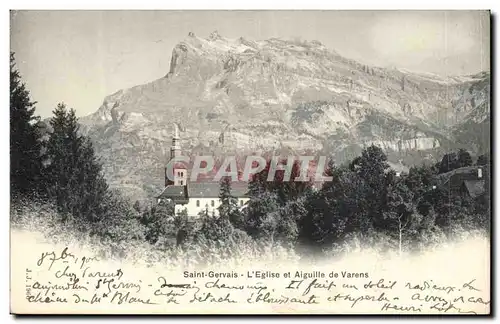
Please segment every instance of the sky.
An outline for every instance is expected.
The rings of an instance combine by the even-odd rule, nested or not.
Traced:
[[[357,60],[362,63],[384,67],[396,67],[421,72],[428,72],[443,75],[470,74],[490,70],[490,15],[486,11],[260,11],[19,11],[11,12],[11,51],[15,52],[18,68],[34,101],[37,101],[37,113],[44,118],[49,116],[59,102],[63,102],[76,110],[78,117],[95,112],[103,102],[104,97],[119,90],[152,81],[165,76],[169,69],[172,49],[191,32],[206,39],[215,29],[222,37],[233,38],[244,37],[248,39],[259,40],[277,37],[288,39],[317,40],[346,57]]]

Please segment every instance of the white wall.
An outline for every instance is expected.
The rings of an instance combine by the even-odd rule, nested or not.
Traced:
[[[197,216],[201,211],[205,211],[208,205],[208,210],[210,215],[212,215],[212,212],[215,212],[215,215],[218,215],[218,208],[220,204],[220,198],[190,198],[188,204],[175,204],[175,213],[178,214],[181,210],[187,209],[188,216]],[[250,199],[248,198],[238,198],[238,206],[241,207]],[[199,201],[199,206],[197,205],[197,201]],[[213,200],[214,206],[211,205]]]

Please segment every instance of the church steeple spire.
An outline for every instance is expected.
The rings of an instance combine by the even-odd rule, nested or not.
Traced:
[[[178,123],[174,123],[174,130],[172,140],[172,144],[170,152],[170,158],[172,159],[176,157],[181,155],[180,139],[179,132],[179,128],[177,124]]]
[[[187,169],[185,165],[181,162],[175,162],[173,169],[173,173],[174,179],[172,181],[167,178],[167,168],[165,168],[165,186],[170,185],[178,185],[185,186],[187,183]],[[177,157],[181,156],[181,149],[180,142],[179,127],[177,123],[174,123],[174,129],[172,139],[172,144],[170,150],[170,161]]]

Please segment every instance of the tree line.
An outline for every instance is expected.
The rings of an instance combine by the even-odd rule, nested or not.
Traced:
[[[186,214],[173,215],[173,206],[167,203],[162,211],[157,214],[157,219],[166,221],[165,215],[171,215],[178,222],[162,233],[158,232],[159,226],[155,226],[157,236],[150,237],[152,245],[163,237],[176,237],[175,245],[185,247],[196,245],[224,247],[229,250],[247,239],[273,245],[288,246],[305,255],[345,249],[346,244],[355,241],[361,246],[377,245],[384,250],[409,251],[418,251],[432,244],[439,244],[457,235],[474,231],[489,233],[491,210],[489,179],[491,161],[489,155],[480,155],[474,163],[470,153],[462,149],[447,154],[436,164],[411,167],[408,172],[399,174],[390,168],[385,154],[378,146],[371,146],[363,150],[362,154],[350,162],[339,166],[331,164],[325,172],[334,179],[318,186],[311,182],[283,181],[284,170],[276,172],[274,181],[267,181],[270,163],[261,171],[253,176],[249,184],[249,202],[243,210],[238,208],[236,198],[231,195],[231,180],[223,178],[221,185],[219,215],[210,215],[208,210],[201,212],[196,222],[189,222]],[[443,186],[442,176],[459,168],[475,166],[482,169],[485,181],[484,193],[476,197],[451,193],[448,186]],[[296,161],[292,167],[292,179],[300,174],[300,164]]]
[[[266,182],[269,166],[254,177],[250,183],[250,200],[246,214],[245,231],[253,237],[290,244],[298,248],[320,252],[353,239],[367,245],[374,244],[373,240],[384,244],[387,249],[412,250],[425,247],[434,240],[446,238],[464,231],[480,230],[489,231],[491,210],[489,179],[491,161],[489,155],[480,155],[474,164],[470,153],[462,149],[445,155],[440,162],[433,165],[423,165],[410,168],[409,172],[399,174],[390,168],[385,154],[378,146],[370,146],[362,151],[362,154],[350,162],[340,166],[330,165],[326,172],[334,179],[314,188],[312,183],[278,181],[281,175],[277,174],[274,182]],[[476,197],[451,193],[449,187],[443,185],[443,175],[451,171],[474,165],[481,167],[484,180],[484,193]],[[300,166],[294,165],[293,172],[298,172]]]

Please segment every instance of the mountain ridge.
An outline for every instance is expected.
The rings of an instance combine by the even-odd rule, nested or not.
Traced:
[[[171,136],[172,123],[181,124],[183,150],[195,154],[201,152],[221,155],[235,153],[241,154],[271,151],[290,151],[298,154],[306,151],[331,154],[340,162],[351,158],[365,146],[371,144],[379,145],[397,159],[409,153],[422,152],[424,160],[432,151],[450,149],[459,138],[468,138],[468,128],[489,126],[490,72],[464,76],[443,77],[436,75],[410,72],[403,69],[389,69],[365,65],[344,57],[317,41],[302,41],[275,39],[255,41],[243,38],[227,39],[215,32],[205,39],[191,33],[172,50],[170,69],[165,76],[145,84],[118,91],[106,97],[97,111],[80,119],[83,132],[94,140],[97,152],[103,159],[105,172],[113,186],[132,189],[140,196],[151,196],[162,187],[162,168],[168,158]],[[465,142],[472,149],[478,151],[488,146]],[[487,116],[478,123],[472,117],[476,115]]]

